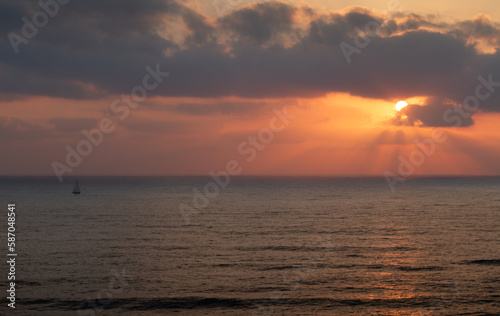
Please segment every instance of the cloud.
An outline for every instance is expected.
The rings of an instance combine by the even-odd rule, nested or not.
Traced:
[[[173,112],[181,113],[196,116],[225,115],[233,116],[232,115],[238,116],[254,115],[259,113],[262,107],[266,107],[269,105],[265,103],[245,102],[234,103],[228,102],[221,102],[223,103],[211,104],[183,103],[172,106],[166,108]]]
[[[293,106],[298,104],[291,100],[284,102],[282,100],[278,101],[269,100],[261,101],[235,101],[231,102],[227,101],[207,100],[204,102],[184,102],[173,104],[165,104],[162,102],[148,102],[147,104],[148,108],[156,110],[165,111],[192,116],[199,116],[203,117],[218,116],[249,117],[255,117],[272,113],[272,108],[282,108],[285,102],[287,106]]]
[[[495,81],[500,81],[499,25],[484,14],[465,21],[445,23],[435,17],[400,13],[388,18],[362,7],[352,7],[340,12],[324,13],[308,8],[273,1],[244,6],[217,18],[210,18],[174,0],[106,1],[89,0],[69,3],[27,44],[21,44],[19,53],[15,54],[6,36],[0,39],[0,94],[39,95],[72,99],[95,99],[130,92],[131,88],[141,83],[147,65],[160,64],[163,71],[168,71],[172,75],[150,95],[189,97],[215,97],[234,96],[249,98],[318,97],[333,92],[343,92],[362,97],[390,100],[420,96],[448,99],[459,105],[469,95],[474,93],[478,76],[492,74]],[[6,31],[21,32],[21,16],[30,17],[39,9],[34,1],[0,2],[0,6],[9,12],[2,25]],[[354,44],[359,31],[374,20],[381,24],[380,30],[360,52],[353,55],[351,64],[346,62],[339,43]],[[427,126],[442,124],[439,117],[430,118],[445,109],[447,105],[431,105],[427,108],[411,106],[413,116]],[[480,104],[483,111],[500,111],[500,93],[496,93]],[[185,112],[201,113],[203,109],[186,104]],[[485,53],[480,47],[487,47],[491,52]]]
[[[461,109],[461,105],[450,104],[450,101],[434,98],[426,100],[426,105],[410,104],[404,108],[392,119],[392,123],[396,125],[421,126],[424,127],[467,127],[473,125],[474,123],[470,112],[463,109],[464,116],[459,116],[457,109]],[[458,122],[456,118],[460,118]]]
[[[79,132],[85,129],[89,129],[95,126],[97,122],[97,120],[93,118],[73,118],[59,117],[55,117],[48,120],[48,123],[54,126],[54,130],[62,132]]]
[[[130,119],[119,123],[120,125],[131,131],[147,133],[182,133],[186,131],[188,126],[185,122],[173,121],[167,121],[140,119],[136,119],[132,120]]]
[[[0,116],[0,140],[4,141],[15,140],[25,140],[40,139],[49,138],[51,135],[51,131],[45,129],[39,125],[31,123],[19,118],[11,117]]]
[[[454,26],[451,31],[461,36],[466,39],[485,40],[491,45],[495,45],[498,46],[500,38],[500,24],[491,20],[490,17],[484,14],[479,14],[470,20],[457,22]]]
[[[189,14],[196,16],[190,9],[186,8],[174,1],[145,0],[140,2],[132,1],[97,1],[93,0],[72,2],[60,7],[58,14],[53,18],[26,44],[20,44],[18,55],[14,51],[6,35],[0,38],[0,64],[4,70],[0,78],[2,92],[22,93],[30,95],[46,95],[56,97],[79,99],[87,99],[100,98],[113,93],[124,93],[137,85],[144,75],[144,70],[147,65],[155,65],[164,59],[164,51],[168,49],[178,49],[178,44],[174,40],[165,38],[159,34],[168,15],[174,17]],[[8,30],[22,36],[23,23],[21,17],[31,19],[34,13],[42,9],[34,1],[18,1],[16,7],[9,10],[14,13],[23,13],[16,16],[17,28]]]
[[[27,11],[26,8],[27,2],[17,1],[14,2],[10,1],[0,1],[0,29],[7,33],[15,30],[19,27],[20,17],[24,15]]]
[[[276,2],[265,3],[257,4],[251,7],[244,8],[222,17],[219,21],[220,28],[233,34],[237,40],[249,45],[255,44],[260,45],[267,43],[278,36],[291,32],[294,26],[294,16],[298,9],[283,3]]]

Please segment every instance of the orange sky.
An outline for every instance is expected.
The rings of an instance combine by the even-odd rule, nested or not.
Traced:
[[[261,109],[252,113],[240,115],[215,115],[208,117],[169,113],[160,108],[155,109],[150,105],[141,105],[124,121],[118,123],[115,132],[105,136],[104,142],[91,153],[77,169],[75,174],[205,174],[223,169],[228,160],[240,161],[245,174],[292,174],[296,175],[315,174],[321,175],[352,174],[382,174],[387,171],[396,173],[400,155],[407,159],[412,151],[419,149],[414,142],[431,138],[433,127],[395,126],[387,122],[395,112],[395,102],[367,99],[334,93],[322,98],[304,99],[266,99]],[[467,128],[443,128],[449,137],[445,142],[436,146],[436,151],[425,159],[424,164],[416,168],[415,174],[500,174],[500,166],[497,162],[500,154],[498,126],[500,122],[500,114],[477,114],[475,125]],[[19,170],[21,174],[51,173],[50,163],[54,160],[63,161],[66,154],[64,147],[68,145],[75,148],[78,142],[85,138],[79,130],[67,132],[65,137],[53,135],[40,139],[34,134],[10,143],[10,152],[16,154],[15,158],[8,153],[3,156],[2,173],[9,174],[11,170]],[[61,99],[41,98],[33,98],[2,104],[3,114],[12,117],[20,117],[47,130],[54,128],[47,121],[54,116],[74,118],[87,117],[101,119],[108,105],[105,100],[70,102]],[[247,156],[238,153],[238,146],[250,136],[258,135],[259,130],[269,127],[273,106],[280,110],[285,105],[288,113],[297,115],[282,132],[275,133],[274,139],[250,162],[246,161]],[[164,104],[193,101],[184,98],[154,98],[151,103]],[[213,100],[201,100],[208,107],[214,103],[238,101],[242,99],[229,98]]]
[[[488,0],[464,1],[443,0],[439,1],[431,0],[422,0],[418,1],[408,0],[338,0],[334,1],[328,0],[288,0],[287,3],[292,3],[296,5],[306,5],[323,10],[340,10],[350,6],[361,6],[382,11],[389,11],[389,8],[393,6],[400,8],[400,11],[404,11],[413,12],[419,14],[431,14],[438,15],[449,20],[466,19],[481,13],[486,13],[492,16],[495,20],[500,20],[500,2]],[[216,14],[213,3],[199,0],[186,0],[187,3],[202,10],[207,14]],[[225,2],[233,8],[237,6],[258,2],[254,0],[234,0]]]
[[[431,154],[425,155],[423,163],[416,166],[412,174],[495,175],[500,174],[500,116],[493,101],[473,115],[473,123],[466,127],[426,126],[419,123],[395,124],[395,118],[409,109],[397,114],[394,107],[398,100],[407,100],[414,108],[435,105],[432,98],[440,98],[440,106],[458,105],[462,95],[450,95],[455,86],[437,88],[420,86],[422,80],[395,87],[390,78],[356,86],[356,80],[363,80],[363,68],[372,51],[368,48],[361,53],[352,55],[352,63],[347,65],[341,56],[336,59],[347,71],[360,72],[359,77],[353,76],[349,87],[332,88],[298,85],[294,82],[288,87],[277,84],[276,93],[265,84],[253,98],[247,90],[242,92],[236,87],[233,92],[201,93],[177,92],[181,84],[196,90],[196,84],[219,80],[212,76],[214,70],[208,70],[203,80],[195,82],[184,76],[183,69],[166,69],[172,73],[161,82],[162,93],[155,92],[131,111],[124,120],[110,110],[113,100],[131,91],[122,88],[141,83],[142,75],[134,75],[117,89],[108,82],[100,86],[100,80],[81,82],[97,94],[89,98],[65,96],[64,92],[44,93],[19,90],[19,92],[2,91],[0,101],[0,140],[4,149],[0,159],[0,174],[19,174],[54,175],[54,161],[65,164],[67,146],[76,149],[78,143],[87,140],[81,131],[97,128],[101,119],[108,118],[113,122],[114,131],[104,135],[103,141],[75,167],[64,175],[153,175],[206,174],[224,169],[228,161],[235,160],[242,164],[243,174],[296,175],[382,175],[386,172],[397,174],[402,159],[408,160],[420,149],[416,143],[431,139],[434,131],[439,128],[446,136],[446,140],[436,145]],[[255,159],[247,162],[248,154],[241,154],[242,143],[270,126],[270,122],[276,115],[273,110],[283,111],[285,107],[287,112],[296,116],[281,131],[273,133],[271,141],[257,149]],[[453,2],[420,2],[421,6],[401,1],[408,12],[455,14],[456,20],[472,19],[476,12],[466,15],[466,8],[491,8],[498,5],[487,1],[478,1],[476,6],[457,5]],[[474,53],[477,58],[493,56],[498,44],[495,35],[487,38],[478,35],[475,39],[492,51],[485,55],[483,51]],[[479,69],[472,78],[457,82],[456,88],[466,95],[474,93],[477,74],[488,75]],[[188,6],[215,25],[213,12],[199,3],[187,1]],[[165,56],[206,49],[206,55],[213,54],[206,45],[183,42],[187,46],[175,54],[164,49]],[[312,6],[316,10],[341,9],[317,0]],[[260,82],[256,73],[237,73],[243,79],[255,76],[258,80],[248,82],[248,90]],[[228,54],[238,54],[247,43],[235,41]],[[366,8],[384,12],[385,1],[379,1]],[[9,59],[4,56],[3,62],[18,68],[14,58],[23,58],[22,53]],[[183,32],[178,23],[176,29],[163,31],[163,35]],[[63,76],[58,71],[42,73],[48,78]],[[372,75],[378,71],[371,63],[365,72]],[[297,40],[289,37],[284,48],[292,47]],[[271,45],[261,44],[262,53],[272,51]],[[225,14],[253,7],[243,5]],[[483,20],[498,26],[494,16]],[[272,62],[268,65],[269,77],[273,77]],[[25,51],[37,44],[28,45],[19,47]],[[191,35],[200,31],[189,25]],[[228,37],[220,36],[220,41],[230,41]],[[301,48],[300,54],[307,54],[307,48]],[[442,30],[433,30],[438,34],[447,33]],[[387,73],[380,73],[380,78],[386,78]],[[331,11],[316,11],[325,15]],[[204,68],[197,68],[197,72],[203,73]],[[407,77],[417,76],[409,71]],[[323,56],[323,51],[318,50],[318,56]],[[290,79],[298,75],[291,72]],[[23,78],[27,86],[32,83]],[[282,91],[290,91],[289,97]]]

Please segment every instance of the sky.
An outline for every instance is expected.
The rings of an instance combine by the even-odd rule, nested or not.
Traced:
[[[229,171],[249,175],[388,175],[396,177],[419,175],[500,175],[500,6],[497,1],[350,1],[150,0],[67,1],[63,0],[25,1],[0,1],[0,175],[52,175],[60,179],[83,175],[205,175]],[[408,105],[397,111],[395,105],[404,100]]]

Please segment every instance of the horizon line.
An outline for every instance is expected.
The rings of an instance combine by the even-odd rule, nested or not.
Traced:
[[[305,177],[313,177],[346,178],[346,177],[353,178],[385,178],[386,176],[382,174],[241,174],[237,175],[231,175],[231,178],[236,177],[298,177],[296,178]],[[210,174],[165,174],[157,175],[145,174],[141,175],[133,174],[132,175],[126,174],[103,174],[99,175],[95,174],[88,174],[82,175],[69,175],[65,178],[94,177],[210,177]],[[410,179],[415,178],[430,178],[447,177],[452,178],[475,177],[500,177],[500,174],[487,175],[481,174],[419,174],[417,175],[412,175],[404,177],[402,175],[400,178]],[[7,174],[5,175],[0,175],[0,177],[53,177],[58,178],[54,175],[26,174]]]

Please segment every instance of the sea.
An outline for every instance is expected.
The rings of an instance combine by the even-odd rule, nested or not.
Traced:
[[[81,195],[72,194],[75,177],[60,183],[56,177],[0,177],[0,207],[3,213],[0,228],[0,254],[4,259],[0,265],[1,315],[500,315],[500,177],[418,177],[401,180],[392,190],[383,177],[212,177],[78,177]],[[9,253],[15,253],[14,292],[7,276],[12,270]],[[7,235],[10,226],[15,228],[15,247],[9,251]],[[15,224],[8,226],[8,204],[15,204]],[[15,308],[8,307],[14,293]]]

